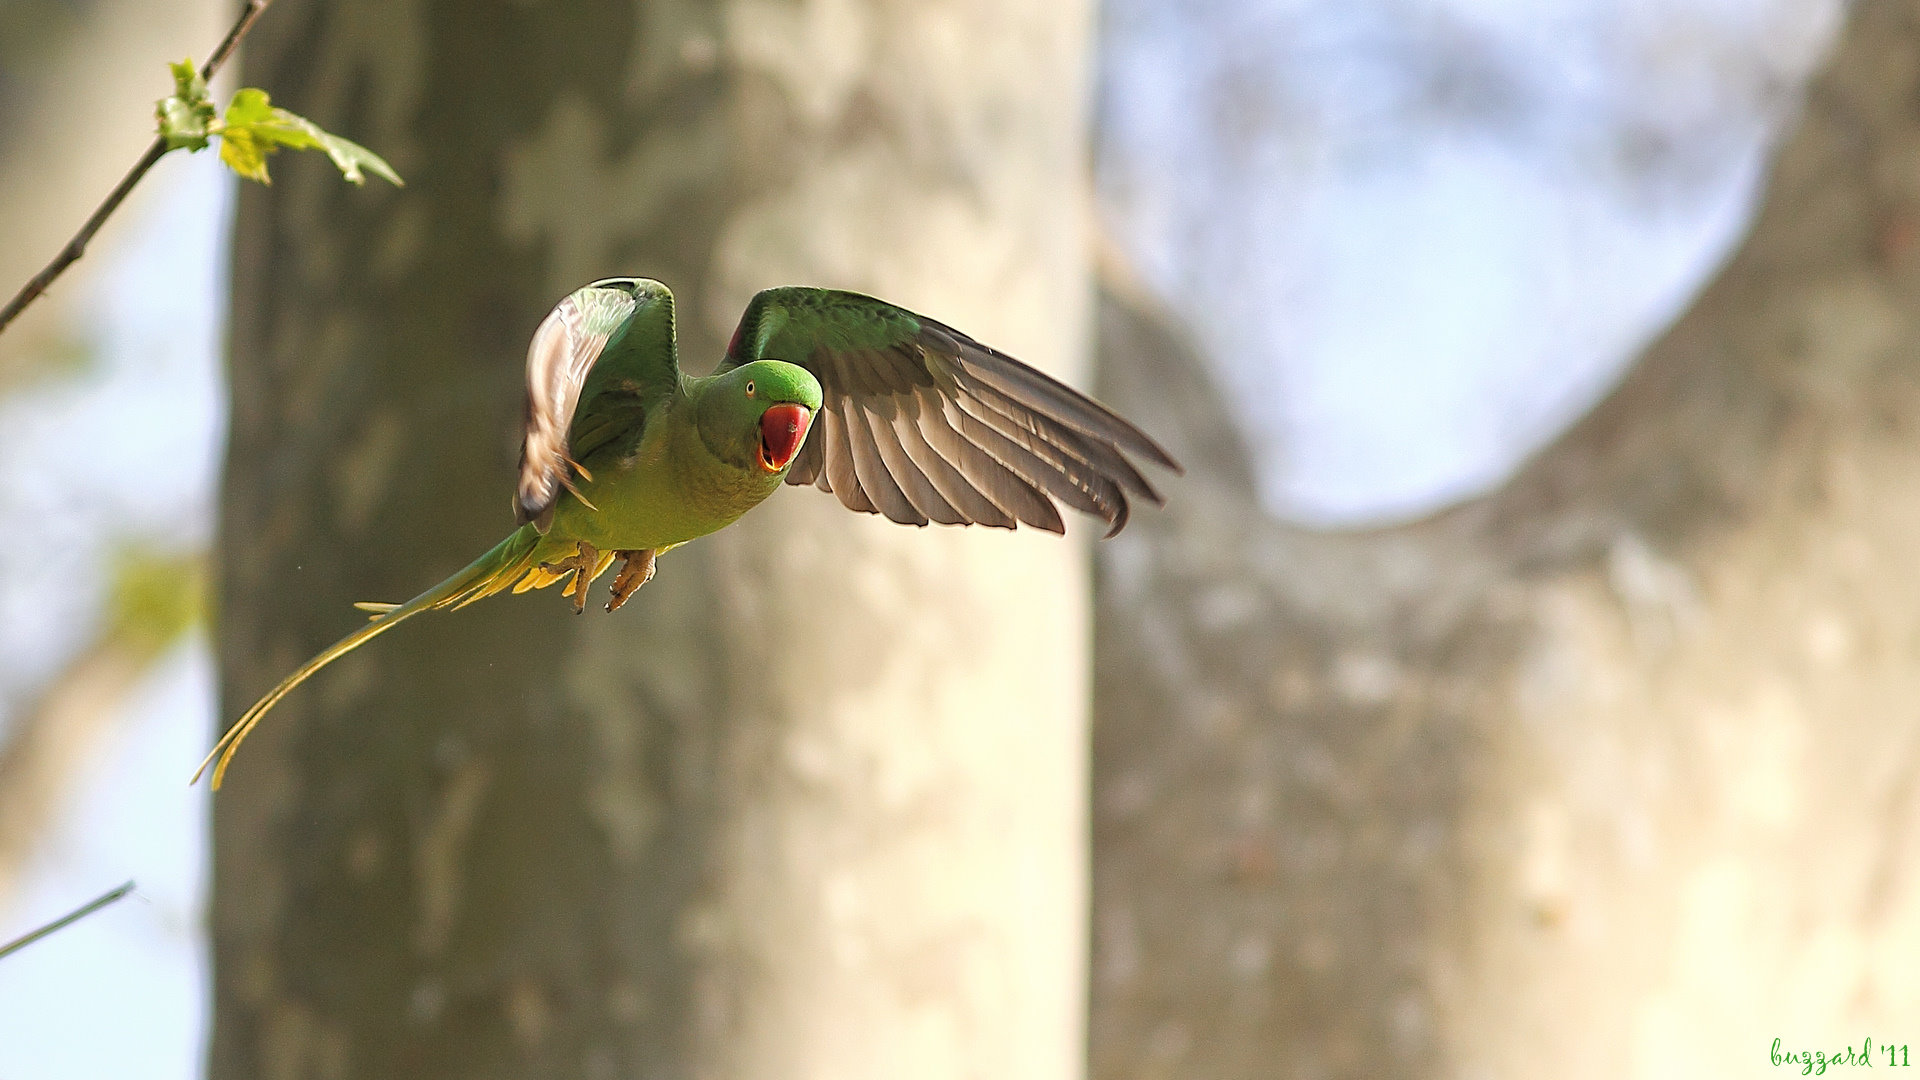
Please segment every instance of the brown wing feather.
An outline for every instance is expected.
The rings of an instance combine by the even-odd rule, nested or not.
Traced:
[[[877,509],[863,488],[856,474],[854,454],[848,430],[849,419],[854,411],[844,394],[825,405],[820,422],[826,427],[825,466],[820,477],[829,485],[824,489],[833,492],[847,508],[856,512],[877,513]]]
[[[905,494],[898,481],[882,458],[869,422],[870,412],[864,408],[852,408],[844,412],[855,472],[862,488],[876,507],[891,520],[897,523],[921,526],[928,524],[928,518],[919,512]]]
[[[920,411],[917,397],[912,415],[903,414],[895,418],[893,428],[905,452],[959,516],[959,521],[1010,529],[1017,527],[1017,519],[989,498],[957,468],[930,445],[919,420]],[[929,420],[944,426],[943,421]]]
[[[883,464],[913,507],[925,519],[949,525],[967,524],[966,520],[944,497],[905,451],[891,419],[869,414],[864,418]]]
[[[569,432],[586,378],[605,347],[617,318],[609,318],[607,312],[596,312],[591,320],[582,303],[590,290],[581,290],[561,301],[538,326],[529,345],[527,365],[527,401],[523,444],[515,503],[516,520],[522,524],[533,520],[543,532],[550,524],[560,488],[572,488],[572,474],[579,469],[569,450]],[[632,311],[633,299],[624,297],[625,311]],[[591,290],[616,297],[610,290]]]
[[[1023,523],[1055,533],[1064,533],[1065,526],[1055,505],[1032,480],[967,433],[966,428],[978,426],[978,422],[963,413],[956,402],[946,401],[938,423],[924,422],[920,428],[935,448],[970,480],[980,484],[984,494]]]

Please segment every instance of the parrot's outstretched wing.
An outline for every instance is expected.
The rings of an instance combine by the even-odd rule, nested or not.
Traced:
[[[645,279],[616,278],[599,281],[574,292],[553,309],[534,332],[528,353],[525,431],[515,503],[516,520],[546,530],[562,488],[572,489],[572,475],[596,449],[639,429],[648,407],[673,389],[678,377],[671,292],[662,284]]]
[[[1055,379],[936,321],[868,296],[835,290],[789,287],[765,290],[752,299],[731,341],[721,370],[760,359],[777,359],[803,366],[815,375],[824,390],[821,415],[786,477],[788,484],[815,484],[855,511],[878,513],[903,524],[979,524],[1012,529],[1020,522],[1054,532],[1065,532],[1053,498],[1105,520],[1110,537],[1126,525],[1129,495],[1161,504],[1163,500],[1126,456],[1131,453],[1178,473],[1183,470],[1168,453],[1131,423]]]

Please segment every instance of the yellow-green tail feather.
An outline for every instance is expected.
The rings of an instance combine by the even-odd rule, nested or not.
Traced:
[[[355,606],[375,613],[372,619],[307,661],[261,698],[228,729],[196,771],[191,782],[196,782],[209,766],[213,766],[212,787],[217,790],[238,747],[266,713],[287,694],[319,670],[402,621],[426,610],[458,607],[509,588],[531,571],[537,572],[536,551],[542,538],[531,525],[522,527],[471,564],[403,605],[361,604]]]

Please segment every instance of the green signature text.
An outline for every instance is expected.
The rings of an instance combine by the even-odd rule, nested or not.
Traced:
[[[1857,1045],[1845,1044],[1833,1049],[1793,1050],[1784,1048],[1782,1038],[1775,1038],[1771,1044],[1770,1059],[1774,1066],[1797,1067],[1800,1075],[1824,1075],[1829,1068],[1850,1067],[1910,1067],[1908,1046],[1904,1044],[1882,1044],[1877,1047],[1871,1038],[1867,1038]]]

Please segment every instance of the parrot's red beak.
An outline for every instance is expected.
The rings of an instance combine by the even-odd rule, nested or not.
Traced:
[[[776,404],[766,409],[760,422],[761,432],[760,464],[767,472],[777,472],[787,467],[800,450],[811,421],[811,415],[805,407],[795,404]]]

